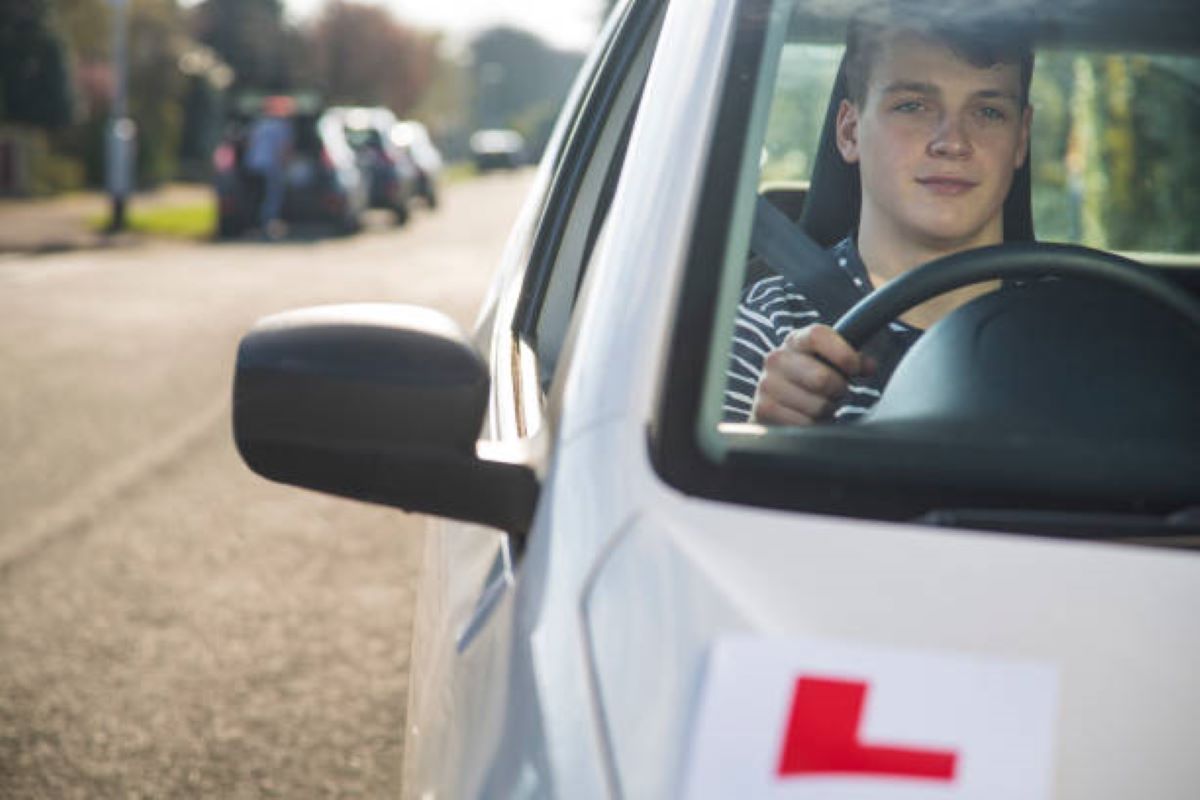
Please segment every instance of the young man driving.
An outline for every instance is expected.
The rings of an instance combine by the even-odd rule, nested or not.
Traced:
[[[1003,242],[1003,207],[1015,174],[1027,157],[1032,110],[1027,101],[1034,56],[1024,42],[995,42],[977,35],[858,21],[850,26],[846,54],[847,100],[841,101],[836,120],[836,141],[843,160],[860,168],[861,200],[858,229],[832,248],[833,256],[864,295],[923,263],[953,253]],[[804,426],[827,420],[850,420],[864,415],[879,397],[887,376],[879,374],[873,359],[850,347],[830,326],[834,321],[782,277],[774,276],[757,281],[744,292],[739,309],[725,401],[726,419]],[[903,352],[923,330],[972,298],[996,288],[996,284],[979,284],[937,297],[911,310],[885,332]]]

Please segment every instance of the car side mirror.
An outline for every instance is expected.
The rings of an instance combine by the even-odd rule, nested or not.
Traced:
[[[527,532],[539,490],[536,475],[527,464],[480,456],[478,438],[488,398],[488,367],[461,329],[445,315],[429,309],[393,304],[319,306],[262,318],[242,340],[238,353],[233,396],[233,434],[244,461],[257,473],[272,480],[403,509],[481,523],[519,535]]]

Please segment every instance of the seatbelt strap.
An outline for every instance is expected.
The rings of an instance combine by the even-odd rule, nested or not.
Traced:
[[[863,296],[848,273],[837,264],[833,255],[814,241],[800,226],[792,221],[768,200],[760,196],[757,201],[756,212],[751,235],[751,250],[773,271],[780,275],[811,301],[831,323],[839,319]],[[878,373],[884,383],[889,378],[904,351],[891,336],[875,335],[862,349],[878,361]]]
[[[769,268],[783,277],[824,312],[828,319],[837,320],[862,297],[848,273],[837,264],[832,254],[818,244],[765,197],[760,196],[757,200],[750,245],[751,250],[764,261]]]

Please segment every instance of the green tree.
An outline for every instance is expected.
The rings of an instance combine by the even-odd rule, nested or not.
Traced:
[[[70,123],[73,117],[73,98],[69,57],[60,34],[54,26],[50,7],[45,0],[26,0],[20,3],[9,0],[0,5],[0,121],[22,123],[47,129],[60,128]]]
[[[1200,251],[1200,194],[1193,188],[1200,184],[1200,148],[1195,147],[1200,131],[1200,65],[1193,59],[1175,56],[1129,58],[1129,124],[1133,130],[1129,203],[1133,211],[1124,222],[1125,239],[1114,244],[1125,249],[1162,250],[1178,252]]]
[[[1200,181],[1200,151],[1193,145],[1200,132],[1200,110],[1195,100],[1200,87],[1200,70],[1191,59],[1166,56],[1129,56],[1053,51],[1039,55],[1033,89],[1034,121],[1033,150],[1035,216],[1040,239],[1075,241],[1119,250],[1180,252],[1200,250],[1200,229],[1193,222],[1200,214],[1200,201],[1190,188]]]
[[[185,77],[185,87],[182,100],[183,121],[179,150],[181,177],[202,178],[208,175],[210,159],[224,128],[225,118],[225,91],[232,81],[232,71],[211,49],[197,43],[188,48],[180,60],[180,68]]]
[[[408,116],[432,83],[437,60],[437,38],[397,22],[385,9],[360,3],[336,0],[327,6],[308,34],[310,61],[315,67],[313,82],[328,103],[387,106],[401,116]]]
[[[461,58],[439,50],[430,83],[417,105],[411,111],[409,116],[424,122],[448,159],[456,160],[467,157],[471,120],[470,104],[472,93],[469,65]]]
[[[196,48],[187,28],[187,20],[175,0],[127,0],[127,111],[138,127],[137,154],[138,183],[142,185],[159,183],[177,177],[179,149],[184,127],[184,100],[190,78],[180,69],[183,56]],[[78,89],[78,123],[55,135],[54,150],[85,165],[87,182],[99,186],[104,179],[104,140],[115,90],[113,42],[113,10],[109,0],[55,0],[58,19],[66,42],[74,55],[76,85]]]
[[[535,35],[523,30],[507,27],[496,27],[483,32],[472,42],[472,75],[476,93],[475,108],[475,125],[482,128],[507,127],[516,129],[524,135],[532,154],[539,154],[550,134],[555,117],[583,60],[582,54],[552,48]]]
[[[214,50],[232,69],[234,74],[233,91],[286,91],[295,88],[296,59],[300,50],[296,33],[284,21],[282,0],[204,0],[191,11],[191,32],[196,39]]]
[[[186,86],[185,76],[179,68],[180,58],[190,45],[184,21],[175,0],[135,0],[130,17],[128,53],[129,67],[128,89],[130,114],[138,126],[138,176],[141,183],[156,184],[175,177],[183,122],[182,101]]]
[[[763,182],[808,180],[810,175],[825,113],[825,106],[841,55],[841,47],[815,45],[790,47],[784,50],[779,67],[778,83],[769,116],[764,148],[765,159],[761,178]]]

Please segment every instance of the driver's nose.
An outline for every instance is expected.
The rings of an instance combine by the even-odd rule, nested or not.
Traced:
[[[965,127],[962,121],[957,115],[945,114],[940,120],[931,137],[928,147],[928,151],[931,156],[945,158],[965,158],[973,154],[973,148]]]

